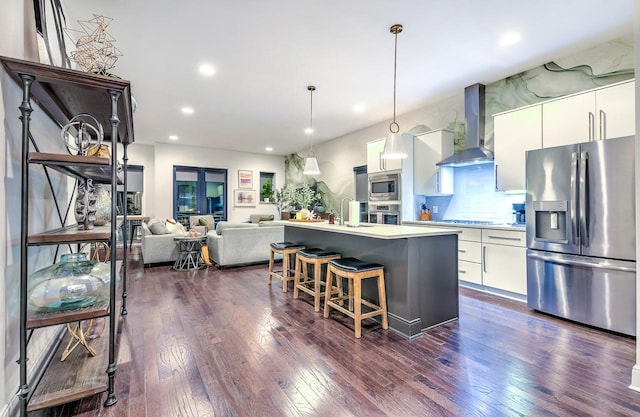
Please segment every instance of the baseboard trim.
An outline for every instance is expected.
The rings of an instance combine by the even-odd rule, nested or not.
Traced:
[[[635,365],[632,369],[632,381],[630,386],[628,387],[633,390],[640,392],[640,363]]]

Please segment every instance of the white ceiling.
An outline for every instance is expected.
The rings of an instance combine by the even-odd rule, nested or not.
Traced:
[[[391,24],[402,23],[404,30],[398,37],[397,114],[403,114],[441,98],[462,91],[465,86],[478,82],[488,83],[632,32],[633,0],[478,0],[205,0],[182,2],[171,0],[64,0],[68,26],[78,29],[77,20],[89,20],[94,13],[114,18],[108,29],[123,54],[112,73],[130,80],[139,107],[133,119],[137,143],[173,143],[263,153],[266,146],[273,146],[273,153],[282,155],[303,150],[309,145],[304,130],[308,125],[310,109],[309,84],[317,85],[313,105],[314,143],[323,142],[378,123],[389,123],[392,117],[394,36],[389,31]],[[520,31],[523,40],[509,48],[500,47],[497,40],[508,30]],[[217,68],[212,78],[201,77],[196,68],[205,61]],[[185,104],[193,107],[196,113],[187,117],[179,111]],[[366,105],[365,113],[356,114],[352,108],[359,103]],[[170,133],[181,137],[176,143],[168,139]]]

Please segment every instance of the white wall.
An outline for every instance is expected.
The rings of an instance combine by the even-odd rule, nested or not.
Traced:
[[[256,207],[233,207],[233,190],[238,188],[238,170],[251,170],[253,174],[253,188],[257,191],[259,199],[259,175],[261,171],[275,173],[275,189],[284,186],[284,157],[245,153],[207,148],[166,144],[155,144],[155,153],[154,168],[149,171],[145,165],[145,195],[147,191],[147,183],[148,175],[152,175],[153,183],[153,198],[143,214],[155,218],[165,219],[173,217],[173,165],[227,169],[228,193],[226,197],[228,211],[227,215],[228,221],[239,222],[248,221],[251,214],[278,214],[274,205],[257,203]]]
[[[20,179],[21,133],[18,108],[22,95],[21,89],[0,67],[0,118],[3,122],[0,134],[3,163],[0,168],[3,178],[0,195],[0,211],[3,215],[0,221],[0,231],[5,238],[0,240],[0,263],[3,273],[0,282],[0,357],[4,358],[0,371],[0,416],[8,415],[15,404],[19,380],[19,368],[16,363],[19,353],[19,306],[18,301],[20,278],[20,209],[21,183]],[[30,0],[3,2],[0,17],[0,55],[32,60],[38,60],[33,13],[33,4]],[[33,204],[29,211],[29,228],[32,233],[59,226],[49,187],[41,169],[31,169],[29,197]],[[59,137],[59,129],[34,105],[32,116],[32,131],[43,152],[62,152],[62,143]],[[41,354],[56,329],[46,328],[35,332],[28,346],[29,368],[35,367],[41,360]],[[30,273],[51,264],[55,247],[43,246],[29,249],[28,269]],[[57,195],[62,196],[63,203],[67,198],[67,177],[52,173],[52,178]]]
[[[635,198],[636,210],[636,260],[640,260],[640,246],[638,243],[638,238],[640,234],[640,171],[637,167],[638,161],[640,161],[640,142],[638,139],[639,135],[636,134],[635,158],[636,164],[636,194]],[[635,0],[634,15],[635,62],[635,66],[636,70],[640,69],[640,0]],[[632,371],[632,380],[630,388],[640,391],[640,346],[636,343],[636,363]],[[640,300],[640,274],[637,270],[636,277],[636,334],[640,336],[640,308],[637,307]],[[636,79],[636,132],[640,132],[640,84]]]

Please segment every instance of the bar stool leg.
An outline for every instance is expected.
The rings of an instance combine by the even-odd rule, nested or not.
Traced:
[[[296,257],[295,265],[294,280],[294,291],[293,298],[296,299],[299,297],[299,289],[297,285],[303,281],[303,276],[307,276],[305,275],[307,274],[302,272],[303,267],[306,270],[305,266],[299,257]]]
[[[272,283],[272,274],[274,266],[274,251],[271,247],[270,251],[269,264],[268,284],[269,285],[273,284]]]
[[[354,293],[353,302],[355,303],[354,308],[355,332],[355,338],[361,338],[361,326],[362,316],[361,309],[362,311],[361,295],[361,280],[359,277],[353,279],[354,283]]]
[[[321,269],[322,269],[320,261],[315,261],[314,264],[314,311],[319,313],[320,309],[320,296],[321,291],[320,287],[321,275]],[[331,292],[331,287],[328,287],[330,294]]]
[[[388,323],[385,286],[384,279],[384,271],[380,271],[377,279],[378,281],[378,285],[379,305],[382,311],[381,318],[381,325],[383,329],[388,329]]]
[[[284,293],[288,291],[288,285],[289,269],[290,257],[286,252],[284,253],[283,254],[283,261],[282,259],[283,264],[282,277],[283,277],[282,282],[282,292]]]
[[[331,289],[333,285],[333,279],[334,273],[330,266],[327,269],[327,274],[325,291],[324,310],[323,314],[325,319],[329,317],[329,301],[331,297]],[[342,279],[338,277],[335,279],[339,280]],[[341,288],[341,283],[340,286]]]

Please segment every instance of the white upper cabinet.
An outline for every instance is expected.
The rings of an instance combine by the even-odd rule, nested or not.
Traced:
[[[495,185],[496,191],[512,191],[525,189],[525,151],[542,148],[542,105],[535,105],[512,111],[495,115],[494,120],[494,155]]]
[[[408,169],[412,169],[413,163],[413,136],[407,133],[403,133],[402,138],[405,149],[407,151],[408,157],[404,159],[382,159],[382,152],[384,152],[384,145],[387,140],[386,138],[375,140],[367,143],[367,174],[372,174],[378,172],[407,170]],[[403,171],[403,176],[407,173]]]
[[[635,135],[635,82],[631,81],[626,83],[616,85],[596,91],[596,104],[598,112],[596,115],[597,134],[599,139],[608,139]]]
[[[453,184],[454,176],[452,167],[437,167],[436,163],[449,156],[453,155],[454,149],[454,136],[453,132],[443,129],[439,129],[416,136],[414,142],[414,194],[419,195],[449,195],[453,194]]]
[[[398,170],[401,170],[402,166],[402,159],[383,159],[382,154],[384,150],[386,139],[383,138],[367,143],[367,173],[369,174],[379,172]]]
[[[543,148],[633,135],[635,135],[635,81],[630,81],[543,103]]]

